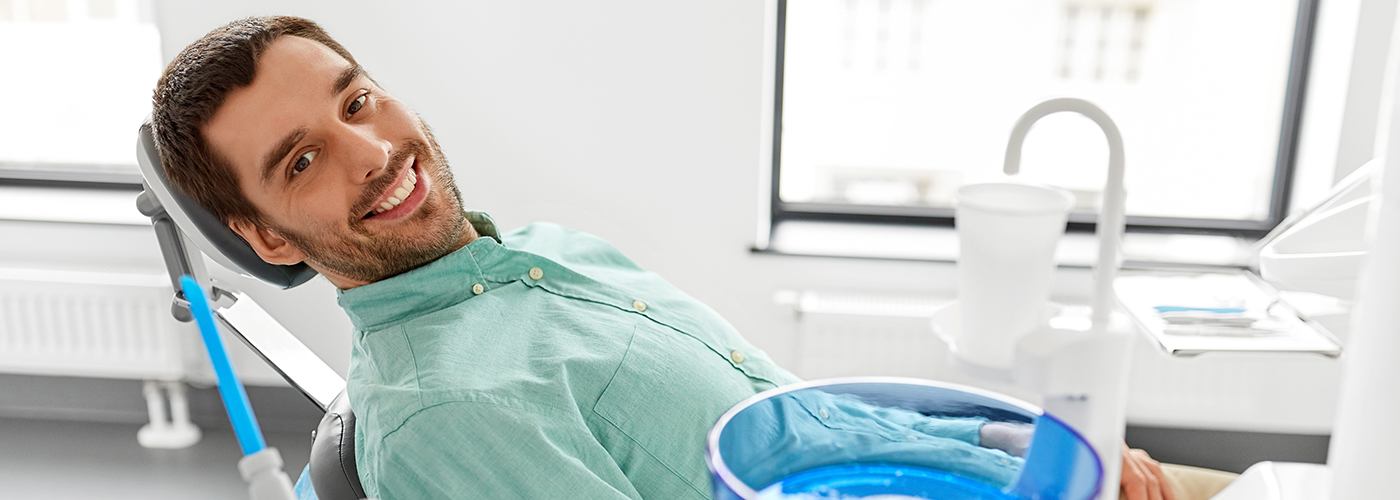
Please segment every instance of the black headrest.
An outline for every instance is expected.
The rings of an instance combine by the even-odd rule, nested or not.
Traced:
[[[226,267],[285,289],[298,286],[318,274],[304,263],[290,266],[269,264],[261,259],[241,236],[236,234],[203,207],[169,184],[152,135],[151,125],[149,120],[140,127],[137,152],[138,160],[147,189],[154,194],[184,235],[204,253]]]
[[[309,463],[312,484],[319,500],[357,500],[366,497],[359,478],[355,461],[355,420],[346,392],[342,392],[330,404],[316,431],[313,441]]]

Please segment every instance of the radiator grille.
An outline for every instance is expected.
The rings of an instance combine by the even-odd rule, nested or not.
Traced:
[[[131,274],[88,271],[64,271],[0,268],[0,371],[13,373],[169,380],[179,380],[185,372],[183,341],[191,337],[179,331],[183,327],[170,316],[171,289],[164,276],[156,274]]]
[[[877,375],[931,378],[946,378],[947,347],[935,336],[930,324],[931,317],[940,304],[935,298],[903,295],[867,295],[804,291],[780,300],[791,303],[797,315],[799,365],[795,370],[806,378]]]

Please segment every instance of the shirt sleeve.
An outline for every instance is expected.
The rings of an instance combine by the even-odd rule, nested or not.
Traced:
[[[546,415],[483,403],[457,402],[437,405],[418,412],[397,429],[384,437],[377,462],[377,492],[370,492],[382,500],[444,498],[570,498],[615,499],[641,498],[635,489],[578,417]]]
[[[773,413],[778,430],[769,447],[787,454],[780,460],[789,463],[801,463],[810,456],[820,457],[821,464],[849,461],[903,463],[954,472],[998,485],[1009,485],[1019,472],[1024,460],[999,450],[981,447],[979,433],[986,419],[932,417],[908,410],[869,404],[856,397],[809,390],[786,394],[771,406],[784,408]]]
[[[914,411],[901,408],[867,404],[858,398],[816,391],[804,391],[793,396],[811,412],[827,411],[830,419],[847,421],[851,426],[869,428],[873,432],[882,432],[894,439],[899,439],[912,431],[931,437],[951,439],[975,446],[981,446],[980,430],[986,422],[986,418],[926,416]]]

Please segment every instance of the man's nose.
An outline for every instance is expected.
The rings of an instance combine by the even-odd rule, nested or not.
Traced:
[[[384,174],[384,170],[393,167],[388,164],[392,149],[391,143],[375,134],[372,130],[348,130],[344,140],[347,146],[342,150],[346,153],[345,162],[350,168],[351,181],[358,183],[367,183]]]

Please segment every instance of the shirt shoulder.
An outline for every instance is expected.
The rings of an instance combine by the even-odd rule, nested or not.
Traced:
[[[598,236],[550,222],[535,222],[509,232],[501,237],[503,242],[511,248],[536,254],[567,265],[586,265],[623,268],[640,271],[640,267],[615,246]]]

